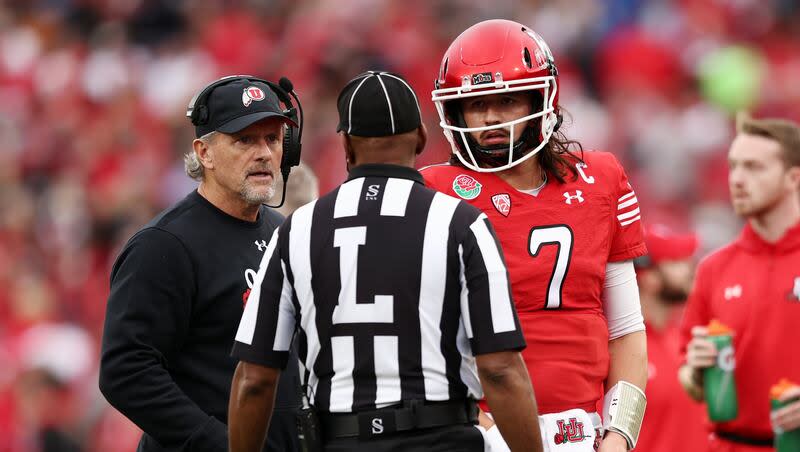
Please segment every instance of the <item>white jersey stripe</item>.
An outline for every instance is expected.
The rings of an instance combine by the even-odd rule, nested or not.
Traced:
[[[622,202],[631,197],[635,196],[635,192],[632,191],[624,195],[618,199],[618,202]]]
[[[625,226],[637,221],[640,220],[641,216],[639,215],[629,220],[621,222],[620,223],[621,226]]]
[[[489,283],[491,314],[494,332],[498,333],[510,331],[514,331],[516,328],[509,290],[509,285],[507,272],[496,244],[485,222],[488,217],[482,213],[470,227],[475,236],[485,264]]]
[[[273,345],[273,351],[288,351],[295,331],[295,307],[293,301],[293,294],[292,287],[288,279],[285,263],[281,260],[280,262],[283,273],[283,285],[281,293],[275,338]]]
[[[334,209],[334,218],[338,218],[349,217],[357,215],[360,197],[365,178],[361,178],[353,179],[340,186],[338,191]]]
[[[399,372],[399,349],[397,336],[375,336],[374,341],[374,353],[375,371],[377,388],[375,404],[378,409],[389,405],[395,404],[401,401],[401,382]]]
[[[621,221],[628,219],[637,215],[640,213],[640,209],[637,207],[635,209],[619,215],[617,215],[618,220]]]
[[[308,384],[314,394],[316,393],[318,378],[315,373],[313,366],[317,359],[320,349],[318,334],[316,327],[316,312],[314,296],[311,285],[310,241],[311,235],[311,225],[315,206],[317,201],[315,200],[295,211],[292,217],[289,238],[289,258],[294,277],[294,288],[301,307],[301,327],[307,336],[308,350],[304,365],[309,371]]]
[[[354,350],[354,336],[331,336],[333,375],[331,381],[330,406],[330,412],[351,412],[352,410],[354,391],[354,384],[353,373],[355,361]]]
[[[447,250],[449,238],[449,229],[452,218],[459,201],[441,193],[436,193],[429,208],[423,242],[419,304],[419,315],[422,353],[421,358],[426,400],[445,400],[449,398],[449,388],[445,358],[441,351],[441,330],[440,326],[447,276]]]
[[[276,248],[279,230],[276,230],[273,234],[261,261],[249,296],[235,337],[235,341],[251,345],[255,331],[258,315],[258,309],[260,301],[260,293],[269,261],[272,257]]]
[[[380,216],[397,216],[401,217],[405,215],[406,208],[409,196],[414,183],[411,179],[388,178],[387,180],[381,206]]]
[[[475,399],[479,400],[483,398],[483,393],[477,370],[476,361],[473,354],[469,340],[466,336],[465,323],[463,320],[463,315],[466,311],[462,307],[462,321],[459,326],[456,338],[456,345],[461,355],[460,374],[462,381],[467,387],[468,395]]]
[[[635,204],[638,203],[638,199],[634,196],[633,198],[618,204],[618,210],[620,210]]]
[[[463,324],[467,338],[472,339],[473,337],[473,331],[471,323],[471,318],[469,308],[469,290],[466,283],[465,270],[463,259],[463,245],[459,245],[458,249],[459,259],[459,277],[461,286],[460,303]]]

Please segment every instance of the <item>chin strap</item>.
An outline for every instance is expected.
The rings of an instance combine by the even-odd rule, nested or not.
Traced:
[[[460,133],[453,133],[453,138],[461,149],[462,153],[467,154],[472,153],[475,160],[485,162],[491,165],[498,163],[503,164],[508,163],[508,156],[509,148],[508,144],[499,144],[488,146],[480,146],[475,138],[470,133],[464,133],[464,139]],[[514,144],[512,151],[514,154],[515,160],[525,155],[524,151],[533,149],[539,144],[532,126],[528,124],[518,140]],[[455,124],[459,127],[466,128],[466,123],[461,108],[451,105],[448,106],[448,115],[455,120]],[[474,153],[467,151],[474,150]]]
[[[603,414],[603,428],[607,431],[613,431],[623,436],[627,440],[629,450],[634,449],[638,440],[646,406],[646,398],[644,392],[634,385],[625,381],[620,381],[605,394]]]

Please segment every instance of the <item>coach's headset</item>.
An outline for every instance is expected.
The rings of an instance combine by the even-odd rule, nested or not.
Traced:
[[[284,204],[289,175],[292,167],[300,165],[303,127],[303,110],[298,97],[293,88],[292,82],[287,77],[281,77],[278,84],[259,78],[247,75],[231,75],[219,79],[209,84],[193,97],[188,106],[186,116],[190,118],[192,125],[199,126],[207,124],[209,120],[207,101],[213,90],[220,86],[239,80],[263,83],[271,89],[286,109],[281,113],[296,122],[297,128],[287,122],[283,142],[283,153],[280,167],[283,183],[281,202],[277,205],[266,205],[276,209]],[[292,97],[297,107],[292,103]]]

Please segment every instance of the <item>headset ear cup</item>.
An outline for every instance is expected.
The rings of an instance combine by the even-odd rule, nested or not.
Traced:
[[[286,131],[283,142],[283,149],[284,151],[281,164],[282,169],[290,169],[291,167],[299,165],[300,161],[300,144],[298,141],[298,128],[289,126]]]

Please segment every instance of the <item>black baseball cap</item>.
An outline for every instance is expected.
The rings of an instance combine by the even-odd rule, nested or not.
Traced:
[[[268,85],[260,81],[243,78],[231,77],[232,81],[214,86],[201,105],[196,105],[198,98],[192,99],[187,116],[194,108],[196,117],[192,121],[195,125],[196,136],[200,137],[213,131],[228,133],[238,132],[263,119],[271,117],[279,117],[294,127],[298,126],[281,107],[278,97]]]
[[[351,80],[343,89],[339,95],[337,103],[340,120],[336,132],[344,132],[350,135],[366,137],[378,137],[396,135],[412,131],[421,125],[420,109],[416,94],[407,82],[398,74],[381,71],[368,71]]]

